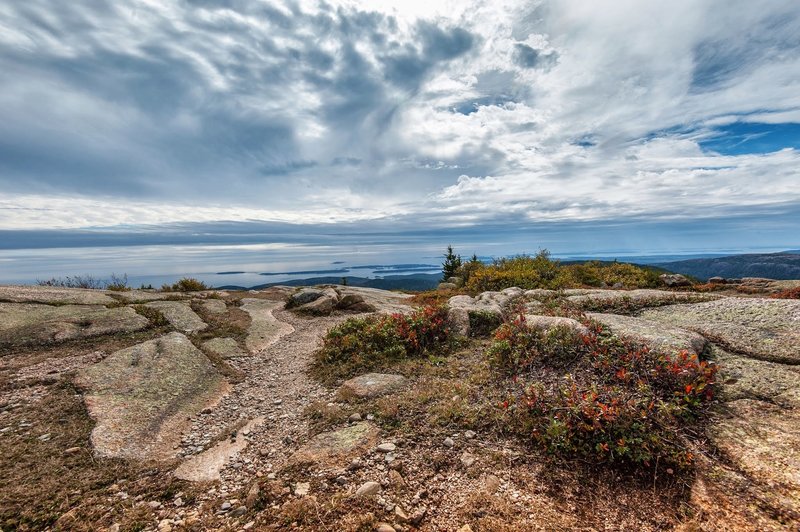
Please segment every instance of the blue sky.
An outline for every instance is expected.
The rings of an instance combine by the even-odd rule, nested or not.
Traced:
[[[488,244],[504,240],[565,250],[653,247],[662,250],[800,246],[800,71],[800,5],[796,0],[643,2],[639,1],[382,1],[134,0],[127,2],[25,0],[0,4],[0,238],[3,247],[117,238],[129,243],[156,238],[164,241],[267,238],[291,240],[381,234],[451,238]],[[283,228],[253,238],[265,226]]]

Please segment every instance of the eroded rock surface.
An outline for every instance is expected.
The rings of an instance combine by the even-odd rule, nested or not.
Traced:
[[[800,366],[789,365],[754,359],[738,354],[727,352],[720,348],[714,347],[712,357],[720,366],[718,381],[721,385],[721,396],[723,400],[750,399],[757,399],[787,407],[800,408]]]
[[[545,331],[549,331],[558,327],[564,327],[572,330],[580,334],[590,334],[588,328],[573,318],[551,316],[531,315],[525,315],[525,321],[528,327]]]
[[[726,404],[723,417],[714,421],[706,431],[716,447],[736,470],[750,480],[754,487],[778,515],[800,517],[800,413],[795,409],[786,409],[760,401],[748,399],[739,399]]]
[[[146,318],[136,313],[134,309],[126,307],[110,308],[93,305],[67,305],[55,306],[39,304],[0,303],[0,345],[8,345],[17,346],[44,343],[54,343],[72,339],[93,337],[107,334],[138,331],[148,326],[149,322]]]
[[[90,305],[103,305],[112,304],[117,301],[100,290],[52,287],[44,286],[0,286],[0,301],[23,303],[36,303]]]
[[[82,371],[77,378],[78,385],[86,389],[85,400],[89,413],[97,422],[91,437],[95,452],[101,456],[159,460],[171,458],[175,453],[174,448],[180,441],[180,433],[188,417],[213,404],[228,390],[228,383],[216,370],[205,355],[182,334],[176,332],[115,352],[104,360]]]
[[[202,346],[208,352],[212,353],[222,358],[234,358],[248,355],[248,353],[243,350],[235,339],[231,338],[213,338],[203,343]]]
[[[144,306],[160,311],[173,327],[181,331],[188,333],[196,332],[207,328],[207,325],[192,309],[189,302],[179,301],[153,301]]]
[[[718,298],[714,295],[690,292],[677,292],[649,289],[625,290],[590,289],[569,289],[564,291],[568,301],[580,306],[591,308],[600,305],[611,305],[629,303],[642,307],[658,306],[692,302],[701,302]]]
[[[283,308],[283,302],[263,299],[245,298],[242,302],[241,308],[251,316],[251,324],[247,331],[246,346],[250,353],[255,353],[263,350],[276,342],[282,337],[294,331],[292,326],[279,320],[273,315],[274,311]]]
[[[348,459],[375,445],[380,432],[375,426],[367,422],[360,422],[334,431],[326,432],[317,435],[292,455],[289,463],[305,463],[312,462],[317,464],[334,465],[344,465]]]
[[[218,299],[210,298],[201,301],[201,305],[205,311],[214,314],[221,314],[227,312],[227,307],[224,300]]]
[[[664,354],[671,355],[683,350],[699,355],[706,350],[708,343],[704,337],[696,333],[645,319],[621,315],[598,313],[587,313],[589,317],[608,327],[617,336],[624,337],[634,341],[646,344],[654,351]]]
[[[800,365],[800,301],[757,298],[739,298],[731,297],[714,301],[689,305],[677,305],[648,310],[642,313],[641,317],[669,326],[676,326],[697,332],[733,351],[742,352],[754,358],[776,362]]]
[[[231,439],[227,438],[219,442],[213,447],[197,455],[190,457],[175,469],[175,477],[193,482],[207,482],[220,480],[221,469],[246,448],[249,443],[247,437],[251,430],[263,423],[263,418],[258,418],[247,423],[241,430],[237,431],[235,438]]]

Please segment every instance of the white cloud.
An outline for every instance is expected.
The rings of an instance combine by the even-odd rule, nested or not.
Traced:
[[[750,208],[800,202],[797,150],[789,149],[768,154],[716,155],[699,146],[717,128],[739,120],[774,124],[800,121],[800,9],[794,1],[729,2],[686,0],[671,3],[558,1],[380,2],[337,1],[332,3],[216,2],[142,1],[99,10],[81,1],[62,4],[34,1],[0,7],[0,43],[0,65],[9,75],[0,80],[0,228],[32,228],[252,219],[326,223],[397,217],[447,225],[490,220],[502,211],[526,220],[608,220],[636,216],[670,219],[738,214]]]

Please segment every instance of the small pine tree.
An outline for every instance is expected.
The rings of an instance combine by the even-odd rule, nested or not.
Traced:
[[[460,255],[455,254],[452,245],[448,245],[447,252],[444,256],[445,260],[442,265],[443,277],[443,282],[447,282],[449,278],[455,276],[462,265],[462,259]]]

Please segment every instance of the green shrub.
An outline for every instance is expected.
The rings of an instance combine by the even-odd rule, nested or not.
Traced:
[[[660,276],[661,271],[651,268],[643,267],[631,264],[614,262],[606,263],[595,261],[590,261],[580,264],[563,265],[561,274],[564,284],[570,286],[584,286],[599,287],[604,285],[611,287],[619,284],[627,288],[656,288],[661,285]]]
[[[546,331],[528,327],[525,319],[522,315],[514,321],[504,324],[495,332],[494,341],[487,351],[487,357],[492,367],[508,374],[517,375],[534,365],[544,363],[554,366],[559,366],[580,356],[583,351],[584,338],[573,329],[567,326],[558,326]]]
[[[450,337],[449,329],[446,324],[447,308],[442,306],[429,306],[415,310],[410,315],[398,314],[360,318],[352,318],[332,328],[325,337],[322,348],[316,352],[315,365],[319,374],[335,377],[344,377],[355,373],[387,366],[404,359],[430,353],[447,343]]]
[[[488,266],[478,262],[467,262],[459,269],[459,276],[463,278],[466,288],[472,292],[481,292],[489,290],[500,290],[514,286],[525,289],[558,289],[572,287],[595,287],[620,285],[627,288],[655,288],[660,286],[659,270],[625,263],[592,261],[580,264],[563,265],[551,259],[548,250],[542,250],[533,257],[525,255],[510,258],[498,259]]]
[[[477,337],[486,337],[492,334],[502,323],[502,318],[495,313],[483,310],[473,310],[468,312],[470,328],[470,336]]]
[[[211,289],[212,288],[201,281],[194,278],[188,278],[184,277],[172,285],[166,284],[162,285],[161,291],[193,292],[191,291],[202,291]]]
[[[559,276],[559,266],[557,262],[551,260],[548,250],[543,250],[534,256],[523,255],[509,258],[496,259],[492,265],[486,266],[475,266],[469,277],[467,288],[472,292],[496,291],[515,286],[524,289],[546,288],[553,289],[562,287],[563,283]]]
[[[618,463],[647,466],[657,461],[679,467],[688,466],[694,458],[684,445],[692,423],[703,413],[706,404],[712,399],[716,367],[687,352],[680,352],[670,356],[654,353],[646,347],[618,339],[592,323],[589,335],[557,328],[547,333],[530,330],[522,319],[504,325],[495,333],[495,341],[487,352],[491,365],[512,376],[510,396],[500,407],[506,410],[509,429],[539,444],[548,452],[569,458],[576,457],[600,463]]]

